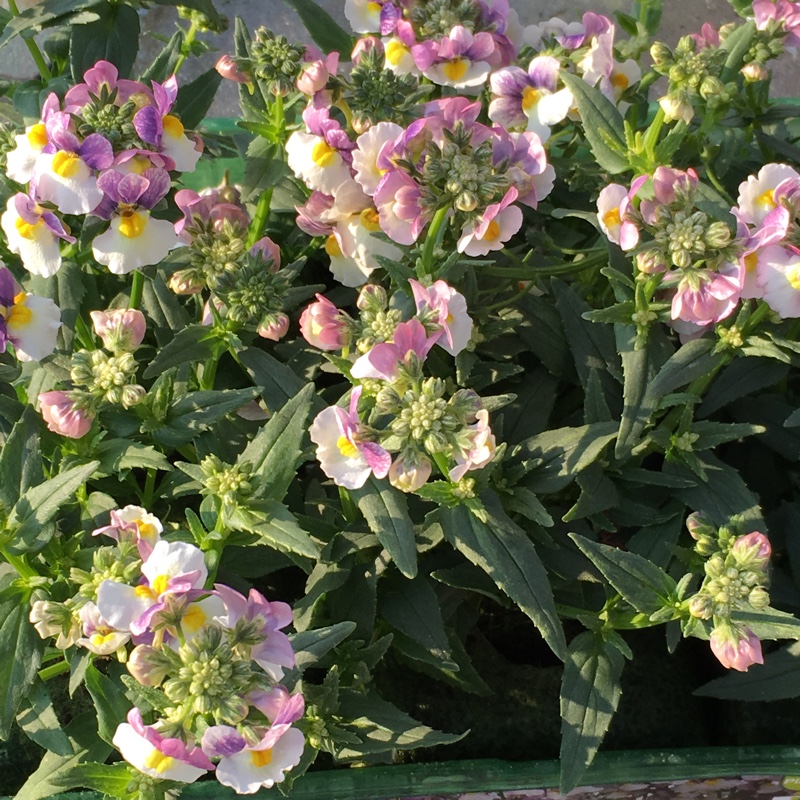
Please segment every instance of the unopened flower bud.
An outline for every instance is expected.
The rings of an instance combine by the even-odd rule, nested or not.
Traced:
[[[169,663],[164,655],[157,649],[149,645],[138,645],[131,652],[126,665],[128,670],[138,683],[144,686],[153,687],[159,686],[168,673]]]
[[[713,630],[710,637],[710,643],[712,651],[725,668],[745,671],[754,664],[763,664],[761,643],[757,636],[748,628],[739,631],[726,624],[718,627]]]
[[[324,61],[318,60],[304,66],[303,70],[298,77],[296,81],[296,86],[299,91],[309,96],[313,96],[318,92],[323,90],[327,85],[330,75]]]
[[[751,590],[748,597],[748,602],[753,608],[761,610],[767,608],[770,603],[770,599],[769,594],[766,589],[760,586],[757,586]]]
[[[689,611],[692,616],[701,619],[710,619],[712,615],[712,601],[706,594],[697,594],[689,601]]]
[[[228,55],[222,55],[216,63],[215,69],[224,79],[239,83],[246,84],[252,83],[252,78],[243,71],[235,59]]]
[[[455,207],[459,210],[466,213],[472,212],[478,207],[479,201],[477,196],[473,192],[465,191],[459,195],[455,201]]]
[[[694,115],[694,111],[687,95],[682,92],[675,92],[667,95],[659,99],[659,105],[665,114],[667,121],[683,121],[688,124],[692,119]]]
[[[38,398],[41,412],[49,430],[69,438],[78,439],[87,434],[91,428],[94,417],[87,409],[81,407],[66,391],[52,391],[40,394]]]
[[[716,536],[716,529],[711,523],[709,519],[699,512],[693,512],[686,518],[686,527],[693,539],[699,541],[702,536]]]
[[[142,312],[136,309],[115,309],[104,311],[91,311],[90,315],[95,333],[100,337],[105,348],[115,353],[121,351],[135,351],[142,343],[146,330],[146,321]]]
[[[281,264],[281,253],[279,245],[268,236],[264,236],[254,243],[249,251],[251,255],[260,255],[265,261],[270,262],[270,272],[275,273],[279,271]]]
[[[125,385],[122,389],[120,401],[124,408],[130,408],[142,402],[145,398],[147,393],[145,388],[143,386],[136,384]]]
[[[671,50],[664,42],[655,42],[651,47],[650,51],[651,59],[656,66],[660,66],[673,60],[673,55]]]
[[[431,475],[432,467],[430,460],[423,456],[410,455],[407,459],[402,455],[395,459],[390,468],[388,475],[390,483],[396,488],[404,492],[415,492],[425,484]]]
[[[367,284],[362,287],[356,302],[357,309],[364,311],[379,311],[385,309],[388,301],[387,292],[383,287],[377,284]]]
[[[285,314],[279,314],[266,324],[261,324],[258,328],[258,335],[263,338],[273,341],[278,341],[284,337],[288,331],[289,325],[289,317]]]
[[[718,577],[724,574],[725,570],[725,560],[718,552],[708,560],[705,565],[705,572],[710,577]]]
[[[660,253],[656,250],[647,250],[637,254],[636,259],[636,265],[638,270],[645,274],[659,274],[666,271],[666,266]]]
[[[769,76],[769,72],[765,66],[756,62],[750,62],[742,67],[741,72],[746,82],[751,83],[766,80]]]
[[[359,39],[356,43],[352,51],[351,60],[354,66],[358,66],[366,54],[376,50],[379,53],[383,53],[384,47],[380,39],[374,36],[367,36]]]
[[[731,547],[731,554],[736,560],[737,564],[740,568],[759,569],[765,567],[771,556],[771,546],[769,541],[763,533],[753,532],[735,539]]]
[[[329,351],[341,349],[350,343],[351,337],[350,327],[342,313],[334,304],[322,295],[316,294],[317,301],[309,305],[303,312],[300,318],[300,327],[303,337],[313,346]]]
[[[188,295],[200,293],[204,287],[203,283],[193,271],[186,270],[182,270],[173,274],[168,282],[168,286],[175,294],[182,295]]]
[[[708,99],[709,97],[721,95],[725,90],[723,83],[716,76],[708,75],[703,80],[700,89],[700,94],[704,99]]]
[[[731,231],[724,222],[718,221],[710,224],[706,232],[705,237],[706,242],[710,248],[715,249],[723,248],[729,244],[731,239]]]

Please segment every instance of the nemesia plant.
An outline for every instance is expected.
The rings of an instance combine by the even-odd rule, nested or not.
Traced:
[[[798,3],[731,0],[738,19],[664,43],[655,38],[661,3],[640,2],[614,20],[596,12],[524,26],[506,0],[344,0],[350,35],[312,2],[294,1],[316,45],[234,21],[235,50],[190,83],[180,69],[228,25],[209,1],[178,8],[178,31],[136,78],[138,4],[119,2],[108,21],[106,3],[76,1],[51,10],[14,8],[0,45],[22,34],[40,77],[4,90],[0,291],[0,560],[0,641],[8,668],[0,678],[0,738],[18,730],[48,751],[21,789],[23,797],[82,787],[127,800],[166,800],[196,781],[216,781],[240,794],[287,792],[310,768],[400,760],[404,751],[468,740],[488,756],[499,746],[462,708],[462,697],[514,690],[489,684],[480,649],[497,654],[498,631],[563,664],[560,707],[563,792],[578,785],[612,722],[640,630],[664,626],[668,651],[698,653],[705,694],[743,698],[798,656],[772,642],[800,639],[792,540],[797,509],[796,379],[800,309],[800,180],[791,106],[769,98],[771,62],[800,43]],[[242,116],[227,128],[205,119],[223,80],[237,86]],[[457,730],[436,731],[441,684],[459,697]],[[109,59],[88,62],[96,37]],[[772,699],[800,694],[784,680]],[[36,33],[58,33],[41,51]]]

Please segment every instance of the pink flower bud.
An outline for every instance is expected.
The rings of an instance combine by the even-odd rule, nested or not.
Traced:
[[[323,90],[326,86],[330,77],[327,67],[323,61],[319,60],[304,66],[303,70],[296,80],[296,86],[299,91],[309,96],[313,96],[318,92]]]
[[[167,675],[166,660],[157,649],[149,645],[138,645],[131,652],[126,665],[128,670],[138,683],[144,686],[155,687],[159,685]]]
[[[180,271],[173,274],[168,282],[168,286],[175,294],[182,295],[186,295],[197,294],[203,290],[204,284],[187,271]]]
[[[724,667],[741,671],[746,671],[754,664],[763,664],[763,658],[760,640],[749,628],[745,628],[740,636],[733,630],[718,627],[713,630],[710,637],[711,650]]]
[[[78,408],[67,392],[61,391],[51,391],[38,395],[41,412],[49,430],[69,438],[78,439],[87,434],[91,428],[94,417],[87,410]]]
[[[320,349],[329,351],[338,350],[348,345],[351,337],[349,326],[342,313],[334,304],[322,295],[316,294],[317,302],[311,304],[303,312],[300,318],[300,327],[303,337],[312,345]]]
[[[742,67],[741,72],[747,82],[756,82],[766,80],[769,76],[769,71],[762,65],[755,62],[751,62]]]
[[[765,535],[759,532],[753,532],[735,539],[731,547],[731,552],[736,558],[741,565],[765,565],[769,560],[771,556],[771,546],[769,541]]]
[[[258,331],[260,337],[274,341],[278,341],[286,335],[289,327],[289,318],[284,314],[279,314],[275,319],[266,325],[263,324],[259,326]]]
[[[228,55],[223,55],[218,60],[215,67],[216,71],[225,79],[244,84],[248,84],[252,82],[251,78],[241,70],[235,59]]]
[[[215,308],[219,313],[226,308],[225,303],[220,298],[215,295],[211,295],[208,301],[204,304],[202,317],[199,323],[205,326],[210,326],[214,324],[214,315],[212,312],[211,303],[213,302]]]
[[[356,305],[359,310],[375,309],[382,310],[386,308],[387,300],[387,294],[385,289],[381,286],[377,284],[365,284],[362,288],[357,299]]]
[[[431,461],[421,455],[418,460],[405,460],[401,455],[392,463],[388,475],[390,483],[396,488],[404,492],[414,492],[421,488],[428,480],[432,471]]]
[[[361,61],[364,55],[375,49],[380,53],[384,53],[384,46],[380,39],[374,36],[367,36],[359,39],[355,45],[351,55],[352,64],[357,66]]]
[[[142,312],[136,309],[115,309],[104,311],[94,311],[90,312],[94,331],[101,339],[105,348],[113,352],[124,351],[133,352],[142,344],[146,330],[146,321]]]
[[[716,530],[707,518],[699,512],[693,512],[686,518],[686,527],[693,539],[698,540],[703,536],[716,536]]]
[[[272,261],[270,271],[274,273],[280,269],[281,263],[281,254],[280,247],[269,236],[265,236],[260,239],[251,247],[250,251],[251,255],[260,254],[265,261]]]

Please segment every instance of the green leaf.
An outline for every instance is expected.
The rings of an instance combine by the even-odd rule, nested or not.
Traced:
[[[104,2],[93,9],[100,16],[96,21],[81,25],[72,25],[70,29],[70,68],[73,80],[77,83],[82,81],[84,73],[101,60],[109,61],[117,67],[120,78],[126,79],[130,77],[139,47],[140,28],[138,11],[129,5]]]
[[[763,665],[754,665],[746,672],[729,671],[724,677],[713,680],[695,691],[696,695],[735,700],[760,701],[773,701],[793,698],[800,695],[800,642],[796,642],[783,649],[767,655]]]
[[[313,41],[326,53],[339,52],[343,59],[347,59],[352,47],[352,40],[349,34],[341,28],[333,18],[314,0],[285,0],[283,1],[297,12]]]
[[[276,501],[254,501],[249,508],[236,508],[227,519],[229,525],[238,530],[242,530],[255,534],[260,538],[260,542],[283,552],[289,552],[314,559],[319,557],[320,549],[307,532],[301,528],[293,514],[283,505]]]
[[[300,392],[306,384],[293,370],[264,351],[250,346],[239,353],[239,358],[247,370],[256,386],[260,387],[262,395],[271,413],[275,413]],[[315,411],[319,411],[327,406],[321,398],[316,398],[311,408]]]
[[[51,698],[44,683],[40,680],[36,680],[20,706],[16,719],[17,724],[29,738],[45,749],[62,756],[68,756],[72,754],[72,747],[56,715]]]
[[[692,445],[692,449],[696,451],[713,448],[725,443],[738,440],[748,436],[757,435],[765,432],[766,428],[761,425],[746,423],[729,424],[710,421],[699,421],[692,425],[691,432],[699,437]]]
[[[172,471],[172,466],[163,454],[150,445],[123,439],[107,439],[100,442],[94,449],[93,455],[100,463],[97,473],[106,476],[117,474],[121,470],[136,468],[153,469],[165,471]]]
[[[381,583],[382,590],[379,601],[379,612],[388,623],[425,649],[444,669],[457,670],[457,664],[452,660],[449,641],[444,625],[439,600],[428,579],[421,574],[411,580],[395,577]]]
[[[295,477],[302,458],[303,446],[307,438],[307,424],[315,388],[313,384],[309,384],[283,406],[267,423],[241,454],[237,463],[242,464],[247,463],[253,466],[253,475],[259,477],[254,492],[254,497],[269,497],[276,500],[282,500]]]
[[[669,599],[676,587],[675,581],[656,565],[637,554],[591,541],[572,532],[569,536],[596,567],[616,591],[634,608],[641,613],[652,614],[669,604]]]
[[[561,519],[566,522],[587,517],[617,506],[619,499],[615,485],[608,477],[603,469],[598,463],[594,463],[576,476],[576,481],[581,488],[581,493],[577,501],[573,506]]]
[[[98,733],[101,739],[110,744],[118,725],[126,720],[127,714],[131,706],[122,689],[110,678],[100,672],[92,663],[88,665],[85,676],[85,685],[92,698],[97,715]]]
[[[761,611],[733,611],[730,618],[735,622],[742,623],[751,629],[758,638],[771,640],[786,639],[800,639],[800,620],[792,615],[772,608],[768,608]]]
[[[318,663],[326,654],[352,634],[356,627],[356,623],[345,621],[330,626],[297,633],[289,636],[296,655],[296,671],[301,673],[306,669]]]
[[[30,688],[36,679],[44,647],[44,643],[29,621],[29,608],[27,602],[21,602],[19,596],[15,595],[0,604],[0,653],[4,654],[0,662],[0,740],[7,740],[14,719]]]
[[[770,359],[750,357],[735,360],[721,372],[711,385],[698,410],[699,415],[705,417],[732,402],[762,389],[774,385],[786,377],[790,367]]]
[[[180,86],[174,108],[171,113],[179,117],[183,125],[189,129],[194,129],[200,124],[207,114],[213,102],[216,92],[222,81],[222,76],[213,68],[200,75],[189,83]]]
[[[172,36],[160,53],[141,75],[140,81],[150,84],[151,80],[162,83],[174,73],[176,66],[181,55],[185,37],[183,30],[178,30]]]
[[[200,12],[210,18],[213,24],[219,26],[225,23],[225,18],[220,15],[216,10],[213,4],[212,0],[152,0],[158,5],[189,8]]]
[[[597,162],[601,168],[612,174],[617,174],[629,170],[626,139],[624,129],[623,119],[615,105],[610,101],[596,88],[591,86],[581,78],[565,71],[561,71],[560,76],[565,85],[572,93],[581,116],[582,128]]]
[[[178,300],[176,295],[169,289],[161,275],[157,274],[153,280],[144,280],[142,306],[148,317],[148,328],[153,327],[160,348],[164,347],[173,340],[176,331],[180,332],[190,325],[191,321],[187,312]]]
[[[127,786],[131,783],[131,774],[126,763],[121,762],[110,765],[99,763],[84,763],[76,764],[59,772],[50,779],[53,784],[63,790],[78,788],[84,788],[101,792],[106,796],[128,800],[131,796]]]
[[[170,407],[165,424],[154,431],[152,436],[160,443],[172,447],[176,447],[188,442],[230,413],[238,409],[258,396],[258,391],[254,388],[231,390],[214,390],[190,392],[179,399]]]
[[[458,735],[442,733],[422,724],[374,694],[365,694],[349,689],[343,689],[339,692],[341,725],[346,730],[356,733],[361,740],[362,745],[344,744],[336,754],[338,758],[347,759],[356,758],[369,753],[381,753],[393,750],[404,750],[453,743],[460,740],[466,734]]]
[[[180,329],[170,343],[160,349],[155,357],[146,368],[144,374],[145,379],[156,377],[171,367],[189,363],[194,363],[206,360],[212,356],[220,345],[220,341],[212,329],[207,326],[196,324]]]
[[[730,35],[725,38],[719,47],[728,53],[720,78],[723,83],[728,83],[734,79],[743,65],[745,57],[749,51],[756,33],[756,24],[751,20],[734,28]]]
[[[487,522],[480,521],[466,506],[440,509],[440,518],[447,540],[472,563],[484,570],[501,590],[532,620],[556,656],[563,659],[566,652],[564,634],[556,609],[547,573],[532,543],[523,530],[505,516],[498,502],[487,493],[482,498],[487,508]]]
[[[95,472],[99,465],[99,461],[93,461],[88,464],[75,467],[57,475],[45,482],[27,490],[14,506],[8,520],[8,527],[13,533],[12,541],[8,545],[9,551],[16,555],[34,549],[39,550],[53,534],[53,529],[46,527],[55,517],[61,506],[67,503],[81,485]]]
[[[28,406],[8,437],[0,450],[0,507],[10,509],[31,486],[42,483],[43,477],[41,454],[39,449],[38,416],[32,406]]]
[[[75,24],[94,21],[99,16],[92,10],[105,0],[45,0],[25,10],[8,22],[0,36],[0,48],[18,35],[28,32],[37,32],[47,28],[68,23]]]
[[[408,512],[408,505],[405,496],[386,481],[370,476],[363,488],[351,491],[352,496],[369,525],[402,574],[409,578],[414,578],[417,573],[417,562],[416,539],[413,525]]]
[[[291,173],[287,165],[278,155],[278,147],[273,143],[259,136],[249,142],[245,162],[245,175],[242,187],[242,199],[256,201],[258,197],[263,191],[278,184],[282,179]]]
[[[561,765],[560,792],[566,794],[579,784],[585,770],[591,763],[617,709],[621,694],[620,678],[624,664],[624,658],[617,648],[602,639],[600,635],[587,631],[577,636],[570,644],[561,684],[560,702],[562,722],[560,759]]]
[[[509,460],[511,464],[520,463],[531,472],[525,483],[528,488],[536,493],[550,493],[559,491],[569,485],[577,474],[596,460],[608,444],[616,438],[618,424],[612,421],[571,428],[553,429],[524,440],[514,450]]]

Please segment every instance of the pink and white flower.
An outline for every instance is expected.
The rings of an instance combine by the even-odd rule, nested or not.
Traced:
[[[759,298],[763,296],[763,289],[758,283],[758,277],[765,253],[771,246],[779,244],[785,239],[790,221],[790,214],[786,208],[779,206],[767,215],[759,228],[751,235],[747,226],[739,221],[737,234],[744,242],[744,248],[740,258],[743,269],[743,281],[742,298]]]
[[[317,445],[317,458],[324,473],[338,485],[348,489],[357,489],[362,487],[372,473],[380,479],[388,474],[392,459],[389,453],[376,443],[363,439],[363,428],[356,408],[363,389],[359,386],[351,391],[349,411],[337,406],[329,407],[318,414],[311,426],[310,433],[311,440]]]
[[[473,322],[468,313],[467,302],[463,295],[442,280],[438,280],[429,287],[425,287],[414,279],[409,279],[418,313],[432,312],[432,321],[442,327],[443,335],[436,341],[449,355],[456,356],[466,348],[472,336]]]
[[[141,507],[133,505],[127,505],[121,509],[111,510],[110,515],[110,524],[96,529],[92,532],[92,536],[105,535],[117,541],[129,540],[135,542],[142,558],[146,560],[151,554],[156,543],[160,541],[160,535],[163,531],[163,525],[158,518]]]
[[[510,187],[500,202],[489,205],[482,215],[469,222],[463,227],[457,243],[457,251],[472,256],[482,256],[494,251],[501,250],[505,244],[522,227],[523,215],[518,206],[512,205],[519,195],[515,187]]]
[[[94,417],[89,411],[76,403],[69,393],[62,391],[50,391],[38,395],[40,410],[49,430],[60,435],[76,439],[81,438],[88,433],[91,428]]]
[[[76,643],[98,655],[105,656],[111,655],[130,640],[130,633],[116,630],[103,619],[96,605],[89,601],[81,608],[79,615],[82,625],[83,637],[79,638]]]
[[[761,296],[769,306],[783,318],[793,318],[800,317],[800,254],[793,248],[772,245],[762,250],[758,257],[757,284],[761,291]]]
[[[641,176],[633,181],[630,189],[618,184],[610,184],[601,191],[597,199],[598,221],[601,229],[610,241],[618,245],[624,250],[630,250],[638,244],[639,238],[639,230],[634,223],[626,218],[626,213],[633,199],[640,188],[648,180],[648,176]]]
[[[303,336],[309,344],[322,350],[331,351],[340,350],[350,342],[351,336],[350,326],[342,312],[329,300],[318,293],[315,302],[306,307],[300,318],[300,328]]]
[[[422,74],[414,59],[413,48],[418,43],[411,23],[402,19],[398,21],[393,36],[383,38],[385,60],[384,67],[399,75],[413,75],[418,76]]]
[[[146,331],[146,321],[142,312],[137,309],[111,309],[104,311],[91,311],[90,315],[94,331],[102,341],[105,348],[113,352],[124,351],[133,352],[142,344]]]
[[[742,222],[748,225],[760,226],[768,215],[772,211],[778,206],[775,195],[775,191],[782,182],[788,180],[798,181],[800,174],[788,164],[768,164],[761,168],[756,176],[751,176],[739,186],[736,216]]]
[[[412,46],[412,55],[417,66],[427,78],[437,85],[448,86],[470,93],[476,93],[484,83],[491,69],[489,61],[495,49],[495,43],[490,33],[484,32],[473,33],[463,26],[457,24],[440,41],[425,41]]]
[[[428,458],[420,454],[414,454],[410,457],[402,455],[397,457],[392,464],[388,474],[388,479],[393,486],[401,491],[408,493],[418,491],[428,480],[432,472],[432,464]]]
[[[355,174],[355,179],[368,196],[372,197],[386,170],[378,167],[377,163],[380,152],[388,143],[393,142],[403,133],[403,127],[391,122],[379,122],[357,138],[356,147],[352,154],[352,163]]]
[[[429,337],[424,327],[416,318],[398,325],[394,332],[392,341],[377,344],[368,352],[358,358],[351,369],[351,375],[358,380],[366,379],[393,380],[397,375],[401,364],[408,364],[412,355],[423,362],[431,348],[441,339],[445,332],[443,328]]]
[[[725,262],[717,271],[707,270],[696,270],[683,274],[679,279],[677,290],[672,299],[670,318],[703,326],[716,323],[728,317],[735,309],[741,296],[743,278],[741,266]],[[679,277],[675,272],[664,275],[666,284]]]
[[[51,299],[40,297],[21,291],[9,270],[0,264],[0,352],[5,352],[8,344],[13,344],[18,359],[22,361],[40,360],[51,354],[55,348],[57,335],[61,325],[61,312]]]
[[[411,245],[417,240],[430,218],[430,214],[421,209],[421,193],[419,187],[408,174],[398,169],[392,169],[382,178],[375,191],[374,200],[379,215],[380,227],[392,240],[400,244]]]
[[[455,454],[456,466],[450,470],[449,477],[451,481],[456,482],[462,479],[468,471],[482,468],[493,460],[496,450],[496,440],[489,425],[488,410],[482,409],[476,413],[477,421],[472,427],[472,439],[470,449]]]
[[[710,645],[713,653],[725,668],[740,671],[746,671],[754,664],[764,664],[761,643],[757,636],[748,628],[744,628],[741,632],[724,627],[715,627],[710,636]]]

